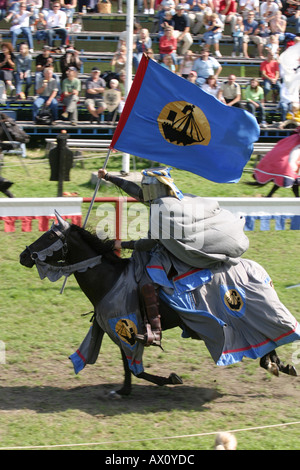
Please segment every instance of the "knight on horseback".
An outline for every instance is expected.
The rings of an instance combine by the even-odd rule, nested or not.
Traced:
[[[244,233],[244,219],[237,217],[228,211],[221,209],[218,203],[204,198],[182,193],[176,186],[171,177],[169,168],[160,167],[143,170],[141,185],[110,174],[104,169],[98,170],[98,177],[113,183],[132,197],[150,206],[150,217],[148,237],[137,240],[124,241],[116,240],[114,246],[115,250],[128,249],[149,253],[148,266],[161,265],[166,273],[169,279],[183,275],[193,268],[204,269],[213,267],[225,262],[232,266],[238,263],[238,259],[247,249],[249,245],[248,239]],[[155,345],[161,347],[162,331],[159,310],[158,284],[149,276],[149,270],[145,270],[139,283],[139,287],[145,312],[145,335],[137,335],[136,339],[146,346]]]

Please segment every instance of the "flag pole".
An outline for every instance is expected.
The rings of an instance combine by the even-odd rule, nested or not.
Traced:
[[[89,217],[97,194],[101,184],[102,180],[103,179],[98,177],[95,189],[90,205],[83,224],[82,228],[85,229]],[[110,147],[107,153],[105,161],[103,165],[102,169],[106,169],[107,164],[110,156],[111,150],[111,148]],[[61,295],[64,291],[68,277],[69,276],[65,276],[65,278],[60,292]]]

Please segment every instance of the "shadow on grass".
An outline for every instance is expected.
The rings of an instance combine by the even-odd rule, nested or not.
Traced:
[[[94,416],[101,414],[108,416],[113,416],[123,414],[167,411],[178,410],[186,410],[205,411],[205,404],[213,401],[222,396],[216,389],[182,385],[165,387],[159,387],[151,385],[133,385],[131,396],[118,399],[110,398],[109,393],[120,388],[120,384],[81,386],[75,388],[65,389],[53,386],[28,386],[0,387],[1,400],[0,405],[0,410],[6,411],[23,410],[30,410],[39,413],[55,413],[73,409],[79,410]]]

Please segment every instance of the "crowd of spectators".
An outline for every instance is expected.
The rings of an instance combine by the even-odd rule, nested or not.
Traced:
[[[159,61],[162,66],[188,80],[229,106],[244,107],[255,115],[262,125],[266,125],[265,103],[272,92],[272,102],[279,102],[282,120],[295,107],[295,103],[287,104],[286,94],[282,104],[282,81],[278,60],[279,53],[300,38],[300,6],[298,0],[158,0],[149,2],[138,0],[137,11],[152,15],[158,23],[159,49]],[[16,92],[17,98],[28,98],[30,87],[34,85],[35,99],[33,109],[33,120],[43,105],[50,107],[53,115],[53,121],[57,121],[59,100],[63,105],[62,117],[76,125],[78,119],[77,107],[81,86],[78,76],[82,63],[75,48],[67,45],[69,31],[80,22],[80,18],[74,20],[74,12],[82,13],[84,6],[93,11],[97,5],[91,0],[0,0],[0,16],[10,24],[11,42],[2,43],[0,55],[0,79],[4,81],[8,93]],[[110,65],[111,73],[109,77],[103,77],[97,67],[91,71],[91,77],[85,82],[85,104],[92,120],[99,122],[100,116],[106,108],[102,93],[112,84],[122,98],[117,109],[123,109],[125,91],[124,87],[127,56],[126,35],[123,31]],[[230,74],[225,82],[219,80],[222,70],[220,44],[226,23],[233,38],[231,55],[249,58],[248,43],[255,44],[258,58],[262,60],[260,67],[260,76],[252,79],[246,88],[242,105],[242,92],[235,75]],[[154,59],[151,35],[147,29],[135,22],[133,42],[133,73],[137,68],[144,52]],[[53,52],[55,36],[60,37],[60,77],[54,71]],[[195,34],[202,43],[202,51],[198,54],[191,50]],[[31,55],[34,51],[33,38],[44,45],[34,61]],[[27,40],[17,44],[20,34]],[[285,30],[289,24],[293,25],[293,32]],[[122,9],[122,0],[118,2],[119,14]]]

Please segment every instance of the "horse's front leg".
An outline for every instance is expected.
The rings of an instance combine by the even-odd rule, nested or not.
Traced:
[[[137,379],[138,378],[146,380],[159,386],[183,384],[182,380],[177,374],[173,373],[170,374],[169,377],[163,377],[155,375],[154,375],[144,372],[141,373],[137,375]]]
[[[123,350],[121,349],[122,358],[124,370],[124,380],[122,388],[119,390],[110,392],[110,397],[113,398],[119,398],[123,396],[127,396],[130,395],[132,387],[131,375],[131,371],[128,365],[128,362],[125,354]]]

